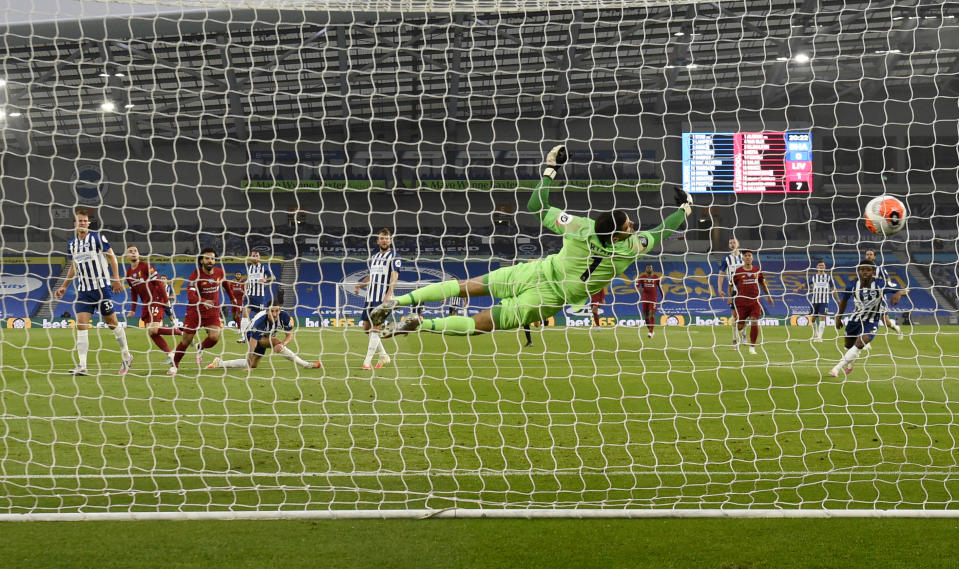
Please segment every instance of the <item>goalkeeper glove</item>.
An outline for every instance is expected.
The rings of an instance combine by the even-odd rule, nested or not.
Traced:
[[[552,148],[546,157],[545,163],[546,167],[543,172],[543,176],[551,179],[555,178],[558,168],[565,164],[568,159],[567,151],[564,145],[560,144]]]
[[[678,186],[674,186],[675,198],[675,202],[678,207],[684,210],[686,216],[691,215],[693,202],[689,194]]]

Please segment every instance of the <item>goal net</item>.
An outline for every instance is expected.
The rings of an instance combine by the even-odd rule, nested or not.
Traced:
[[[959,27],[950,3],[863,1],[837,3],[760,0],[741,2],[378,2],[291,3],[176,2],[59,4],[56,13],[7,10],[0,82],[0,310],[0,517],[563,515],[949,515],[959,511],[957,302]],[[399,270],[395,296],[450,279],[479,279],[490,272],[559,253],[566,241],[527,210],[549,148],[562,142],[570,153],[548,196],[549,205],[582,218],[621,208],[642,232],[654,228],[677,209],[674,186],[690,192],[694,208],[679,229],[616,275],[595,308],[579,297],[533,326],[471,336],[419,332],[383,340],[385,366],[363,370],[371,339],[362,332],[356,283],[368,274],[381,227],[391,229]],[[110,331],[111,318],[94,312],[89,332],[78,330],[90,308],[69,278],[76,210],[89,211],[93,230],[108,239],[124,277],[130,245],[169,282],[173,316],[186,320],[190,276],[206,248],[231,282],[255,281],[252,251],[271,272],[262,303],[274,298],[297,324],[290,351],[323,369],[308,369],[266,348],[255,369],[243,369],[249,346],[235,328],[245,315],[223,308],[224,330],[162,338],[179,362],[176,374],[132,306],[129,287],[112,295],[121,332]],[[887,283],[906,291],[854,362],[836,323],[839,299],[870,249]],[[751,250],[770,291],[742,335],[734,332],[723,260]],[[900,198],[909,214],[904,231],[885,239],[869,232],[862,221],[864,203],[883,193]],[[662,287],[651,319],[636,283],[650,264]],[[821,314],[813,314],[812,279],[822,260],[828,285]],[[460,315],[482,320],[499,299],[473,295]],[[430,320],[448,315],[449,301],[432,300],[422,310]],[[82,343],[89,344],[86,375],[74,375]],[[120,373],[124,340],[135,358],[128,373]],[[238,361],[240,367],[205,369],[214,362]]]

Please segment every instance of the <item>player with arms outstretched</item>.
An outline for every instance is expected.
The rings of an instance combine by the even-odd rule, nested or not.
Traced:
[[[770,306],[774,305],[763,274],[758,265],[753,265],[753,253],[747,249],[742,252],[743,265],[736,269],[730,287],[730,296],[734,299],[737,322],[738,344],[746,344],[746,325],[747,321],[751,322],[749,354],[757,354],[755,347],[759,332],[758,320],[762,315],[762,308],[760,302],[760,287],[765,294]]]
[[[169,304],[169,300],[164,282],[160,280],[158,273],[155,268],[146,261],[141,259],[137,246],[129,246],[126,251],[127,260],[130,264],[126,271],[126,281],[130,289],[131,310],[127,313],[127,318],[134,318],[138,301],[142,304],[140,318],[146,327],[149,339],[168,356],[165,364],[172,365],[174,356],[172,350],[163,337],[165,335],[173,336],[182,335],[182,331],[176,328],[163,326],[163,318]]]
[[[168,371],[168,375],[174,375],[178,372],[179,364],[188,348],[192,343],[196,334],[201,327],[206,331],[206,336],[198,348],[196,359],[198,364],[202,362],[202,351],[213,347],[219,340],[222,328],[220,309],[221,299],[220,295],[225,277],[223,269],[217,266],[216,254],[212,248],[204,248],[197,259],[197,267],[188,278],[188,307],[184,322],[183,338],[176,348],[173,364]]]
[[[835,296],[834,278],[826,272],[826,265],[824,261],[818,261],[815,274],[809,276],[806,283],[801,283],[794,292],[800,292],[809,288],[809,299],[812,309],[813,342],[822,342],[830,298]]]
[[[727,278],[729,292],[728,303],[731,311],[733,323],[732,327],[733,335],[733,345],[737,346],[740,339],[740,333],[738,327],[738,319],[735,309],[735,287],[733,277],[737,269],[743,265],[743,256],[739,249],[739,241],[734,237],[729,239],[728,244],[730,253],[724,256],[719,265],[718,289],[718,294],[723,300],[727,300]]]
[[[875,264],[867,259],[862,261],[857,268],[858,278],[852,279],[840,297],[836,321],[836,330],[841,330],[843,326],[841,316],[846,310],[850,299],[854,300],[854,311],[845,324],[845,337],[844,346],[847,350],[840,360],[828,373],[833,377],[838,377],[840,369],[847,374],[852,372],[854,363],[858,358],[861,351],[865,349],[873,339],[883,313],[885,301],[884,295],[891,294],[890,303],[897,304],[903,295],[903,291],[889,287],[885,281],[875,278]]]
[[[688,195],[678,189],[681,205],[655,229],[637,233],[633,222],[625,211],[619,209],[602,213],[594,220],[573,215],[548,205],[549,189],[557,174],[557,169],[568,160],[564,145],[558,145],[548,153],[543,177],[527,203],[527,209],[538,216],[545,228],[563,236],[563,246],[560,251],[545,258],[498,269],[481,277],[435,283],[413,291],[381,305],[372,311],[371,318],[374,323],[382,323],[395,307],[440,300],[454,296],[470,297],[491,296],[501,299],[499,304],[472,317],[460,316],[424,320],[414,315],[408,316],[397,331],[401,333],[418,329],[448,334],[466,335],[497,330],[515,329],[525,324],[547,320],[568,304],[584,305],[591,295],[606,288],[615,276],[619,275],[638,258],[645,255],[681,225],[692,209]]]
[[[663,292],[661,284],[661,276],[653,271],[653,265],[647,264],[643,273],[640,273],[635,282],[635,286],[640,294],[640,311],[648,330],[648,338],[654,337],[654,328],[659,299],[663,298]]]
[[[381,326],[371,324],[370,311],[381,303],[392,299],[395,286],[402,263],[400,259],[392,248],[392,234],[388,228],[382,228],[377,235],[377,244],[379,251],[370,258],[368,265],[368,275],[354,287],[354,293],[359,294],[361,289],[366,289],[365,299],[366,303],[362,315],[364,329],[369,335],[368,349],[362,367],[365,371],[373,368],[372,359],[374,355],[379,354],[375,368],[380,368],[391,361],[381,341]],[[423,308],[419,306],[417,312]]]
[[[71,261],[68,273],[63,283],[54,293],[55,298],[62,298],[70,284],[76,279],[77,298],[75,304],[77,336],[76,341],[78,364],[70,373],[79,376],[87,375],[87,363],[89,347],[89,330],[93,312],[99,311],[104,321],[113,332],[121,351],[121,365],[119,373],[124,374],[129,371],[133,358],[129,350],[125,333],[116,316],[112,293],[120,293],[123,289],[119,274],[119,264],[108,240],[100,234],[89,230],[90,216],[84,211],[76,211],[74,223],[76,233],[67,246]]]
[[[252,369],[257,367],[261,359],[268,349],[304,368],[317,369],[322,367],[321,361],[309,362],[302,359],[287,346],[293,340],[295,332],[295,321],[289,313],[284,311],[274,300],[267,309],[256,313],[250,321],[246,335],[249,347],[249,351],[246,357],[229,360],[223,360],[217,356],[205,369],[229,368]],[[286,332],[283,340],[279,340],[275,335],[280,331]]]

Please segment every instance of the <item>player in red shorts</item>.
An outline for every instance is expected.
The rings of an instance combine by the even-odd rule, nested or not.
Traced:
[[[659,299],[663,297],[663,292],[661,286],[661,276],[653,272],[653,265],[647,264],[644,272],[639,275],[635,283],[635,287],[640,291],[640,308],[641,314],[649,331],[647,337],[652,338],[654,334],[654,328]]]
[[[188,307],[184,322],[183,338],[176,349],[173,364],[168,371],[168,375],[175,375],[186,350],[192,343],[196,333],[201,328],[206,329],[206,337],[199,346],[197,353],[197,363],[202,363],[202,351],[214,346],[219,340],[222,328],[222,322],[220,313],[221,299],[220,295],[225,279],[225,274],[222,268],[216,266],[216,254],[212,248],[204,248],[197,259],[198,268],[191,273],[187,280],[188,290]]]
[[[237,328],[240,329],[241,320],[243,315],[244,299],[244,290],[245,284],[243,275],[241,271],[234,272],[234,279],[224,281],[224,288],[226,289],[230,303],[230,318],[237,324]]]
[[[142,304],[141,318],[153,343],[168,355],[167,364],[173,364],[172,350],[163,337],[165,335],[179,335],[181,331],[172,327],[163,327],[163,315],[169,301],[164,287],[155,268],[141,258],[137,246],[130,246],[126,251],[126,256],[130,265],[126,271],[126,283],[130,288],[131,308],[125,317],[134,318],[138,301]]]
[[[605,300],[606,289],[604,288],[590,296],[589,304],[592,314],[593,321],[595,326],[600,326],[600,308]]]
[[[745,328],[747,320],[751,321],[749,354],[756,354],[755,344],[759,333],[758,319],[762,316],[762,308],[759,301],[760,297],[760,287],[765,294],[771,308],[774,304],[763,274],[759,267],[753,265],[753,253],[745,249],[742,253],[743,265],[734,272],[730,295],[734,287],[736,293],[734,301],[737,318],[737,332],[739,336],[736,350],[740,344],[745,344]]]

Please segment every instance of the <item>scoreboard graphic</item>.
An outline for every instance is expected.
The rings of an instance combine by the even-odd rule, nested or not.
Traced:
[[[764,131],[759,132],[683,133],[683,189],[690,193],[732,192],[737,193],[812,193],[812,134],[807,131],[792,131],[782,132]]]

